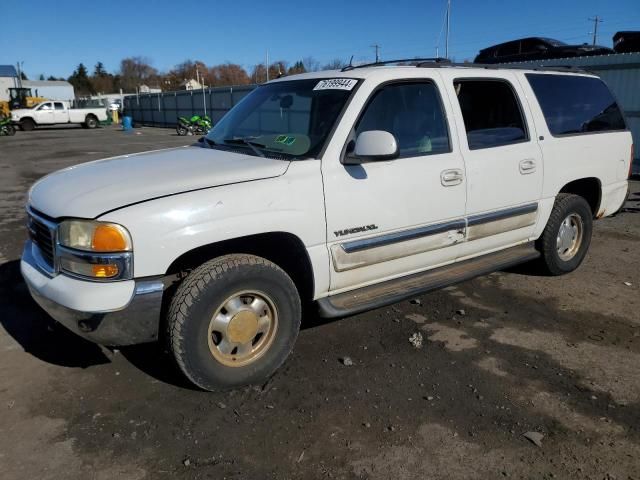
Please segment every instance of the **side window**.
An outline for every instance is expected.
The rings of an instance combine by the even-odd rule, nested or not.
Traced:
[[[461,109],[466,131],[469,150],[502,146],[528,140],[527,132],[520,105],[510,84],[502,80],[459,80],[453,81],[458,101]]]
[[[392,133],[398,143],[400,157],[411,157],[450,152],[449,135],[440,97],[436,86],[431,82],[391,84],[380,88],[369,101],[355,128],[356,136],[364,131],[383,130]]]
[[[540,74],[525,74],[531,86],[543,112],[549,130],[552,135],[563,135],[594,132],[622,130],[626,128],[622,113],[614,98],[606,86],[599,78],[570,75]]]
[[[55,102],[54,104],[55,106],[55,110],[64,110],[64,106],[63,103],[59,102]]]
[[[51,110],[52,108],[51,103],[44,103],[37,109],[43,111]]]

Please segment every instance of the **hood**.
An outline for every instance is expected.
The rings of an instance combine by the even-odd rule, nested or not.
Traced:
[[[29,113],[34,111],[33,109],[29,109],[22,108],[18,109],[15,109],[11,110],[11,115],[16,117],[21,116],[23,116],[29,114]]]
[[[195,146],[190,146],[115,157],[77,165],[53,173],[36,182],[29,193],[30,206],[53,218],[64,217],[94,218],[108,211],[155,198],[199,189],[280,176],[286,172],[289,162],[284,160],[272,159]]]

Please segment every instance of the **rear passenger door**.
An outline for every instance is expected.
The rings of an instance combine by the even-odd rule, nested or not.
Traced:
[[[467,175],[467,193],[466,216],[467,220],[466,241],[460,248],[460,258],[503,248],[526,241],[532,236],[538,212],[538,203],[541,197],[543,181],[543,160],[531,114],[523,96],[517,79],[509,71],[499,75],[484,73],[479,76],[460,77],[455,71],[442,72],[449,77],[447,84],[460,134],[460,142]]]
[[[61,102],[54,102],[54,115],[55,123],[67,123],[69,119],[67,111],[63,103]]]

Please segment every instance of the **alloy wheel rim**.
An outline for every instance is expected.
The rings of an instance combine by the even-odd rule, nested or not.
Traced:
[[[557,251],[561,260],[568,261],[572,259],[578,252],[582,243],[584,228],[584,224],[581,217],[577,213],[572,213],[565,218],[561,224],[557,236]]]
[[[226,366],[233,367],[241,367],[255,362],[266,353],[273,343],[278,326],[278,315],[273,300],[264,292],[247,290],[235,293],[226,299],[215,312],[210,321],[208,329],[208,343],[210,351],[215,360]]]

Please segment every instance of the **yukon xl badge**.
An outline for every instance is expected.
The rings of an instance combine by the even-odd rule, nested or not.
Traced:
[[[373,224],[357,227],[344,229],[342,230],[334,231],[334,234],[336,237],[348,235],[356,233],[369,231],[378,229],[378,225]]]

